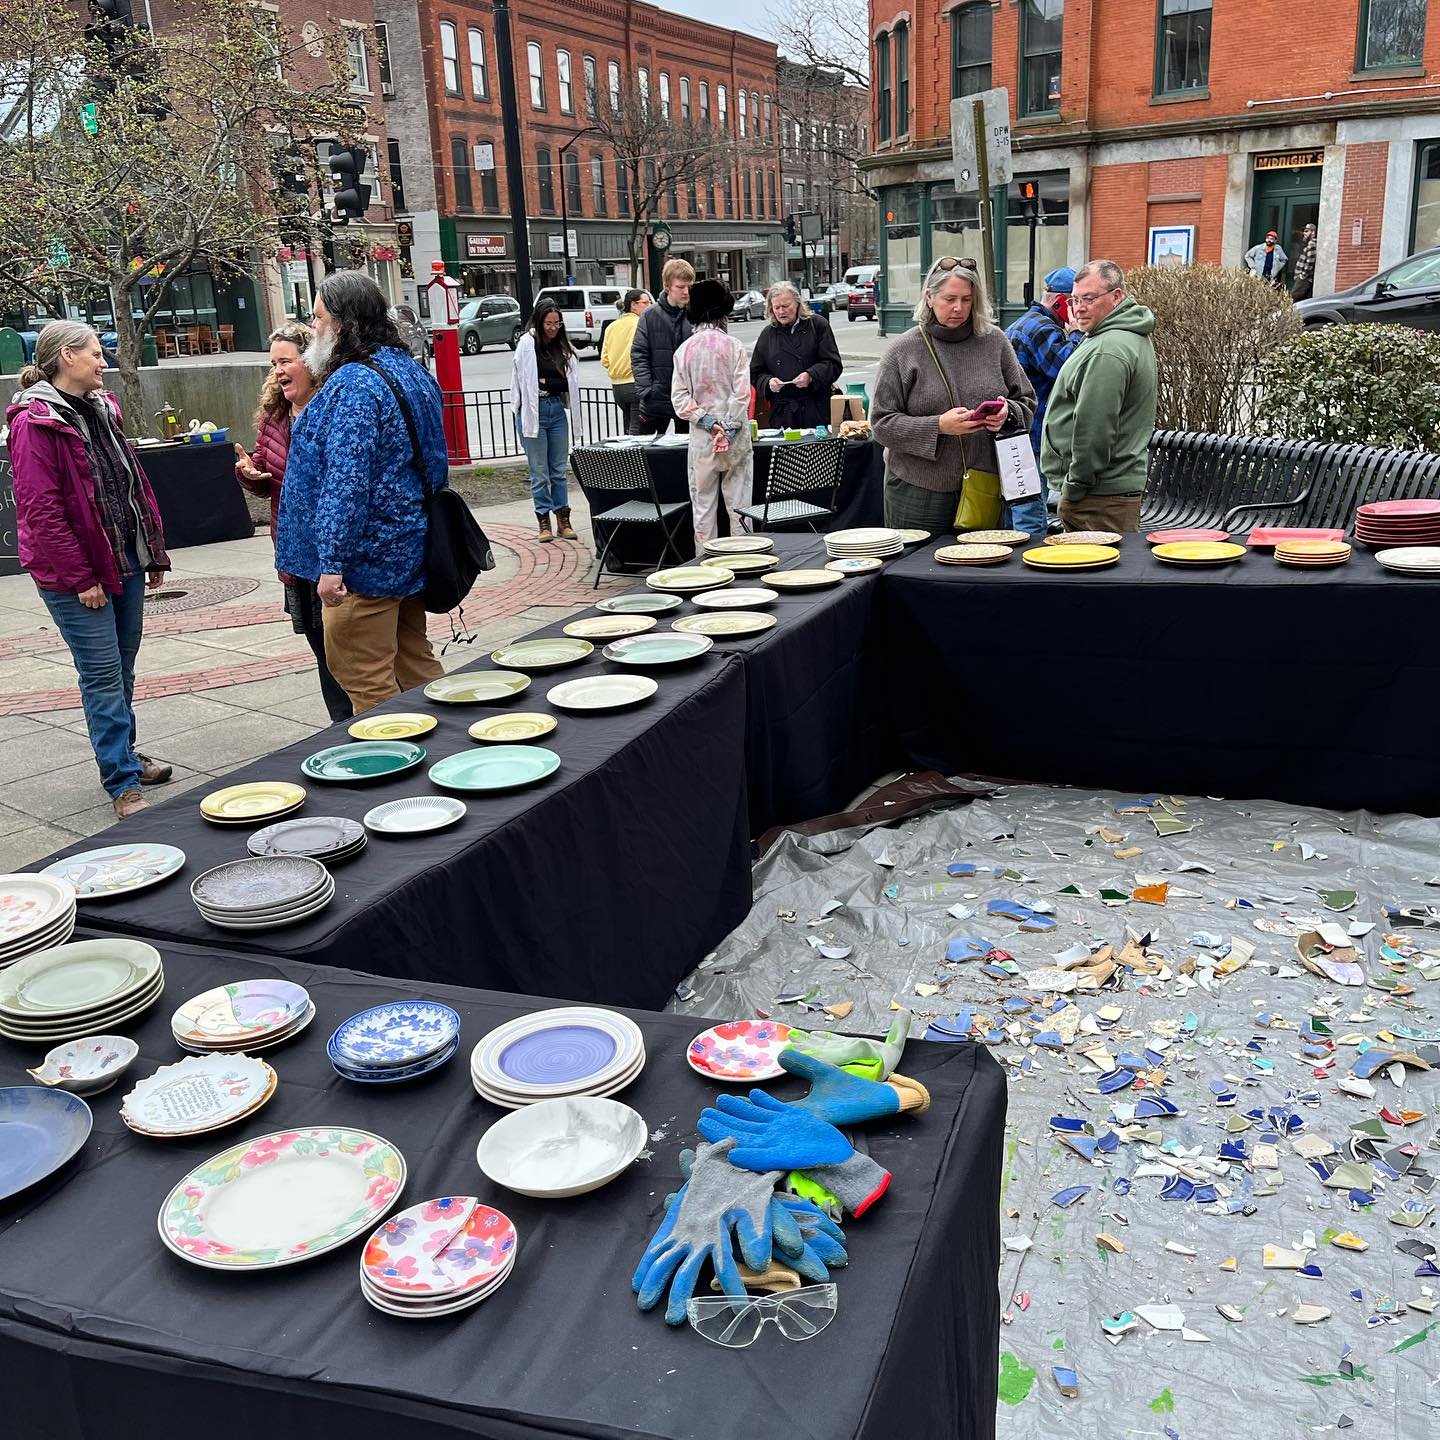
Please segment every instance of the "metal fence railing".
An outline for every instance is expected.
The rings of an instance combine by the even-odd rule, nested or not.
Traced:
[[[523,457],[523,451],[515,428],[508,388],[447,393],[444,398],[448,421],[453,424],[452,417],[463,417],[471,460],[478,461]],[[624,433],[621,413],[609,388],[589,387],[580,391],[582,435],[587,444]]]

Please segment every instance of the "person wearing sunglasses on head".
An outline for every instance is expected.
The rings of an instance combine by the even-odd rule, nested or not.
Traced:
[[[928,531],[990,528],[1001,522],[1002,506],[995,436],[1025,433],[1033,421],[1036,395],[1008,340],[992,319],[982,277],[972,259],[946,256],[937,261],[928,272],[914,313],[915,327],[893,343],[881,361],[874,386],[870,415],[874,437],[885,449],[885,524]]]
[[[1110,260],[1091,260],[1075,274],[1071,310],[1086,339],[1061,368],[1048,402],[1040,461],[1042,472],[1062,487],[1057,513],[1068,531],[1137,532],[1140,527],[1140,511],[1147,474],[1149,445],[1155,425],[1157,374],[1152,335],[1156,323],[1153,313],[1126,293],[1124,273]]]

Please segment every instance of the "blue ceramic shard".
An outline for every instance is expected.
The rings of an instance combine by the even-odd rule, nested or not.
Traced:
[[[1424,1261],[1414,1272],[1415,1278],[1427,1278],[1440,1277],[1440,1267],[1433,1261]]]
[[[1093,1187],[1086,1185],[1068,1187],[1054,1194],[1051,1198],[1053,1204],[1060,1208],[1067,1208],[1079,1200],[1090,1191]]]
[[[1355,1207],[1367,1207],[1375,1204],[1376,1200],[1374,1194],[1353,1187],[1348,1193],[1348,1202]]]
[[[1068,1133],[1059,1135],[1057,1138],[1068,1147],[1088,1161],[1095,1161],[1100,1147],[1100,1141],[1092,1135]]]
[[[1302,1056],[1307,1059],[1323,1059],[1330,1051],[1323,1045],[1302,1043]]]
[[[1198,1028],[1198,1016],[1193,1012],[1188,1012],[1184,1018],[1182,1024],[1182,1028],[1188,1033],[1193,1034]]]
[[[1119,1068],[1101,1077],[1098,1083],[1098,1088],[1102,1094],[1112,1094],[1124,1089],[1133,1084],[1136,1077],[1132,1071]]]
[[[1021,922],[1020,929],[1030,933],[1047,933],[1057,928],[1057,923],[1053,916],[1032,913],[1028,918]]]
[[[1167,1201],[1189,1201],[1194,1195],[1196,1188],[1194,1182],[1182,1176],[1174,1176],[1165,1183],[1160,1193],[1160,1199]]]
[[[1189,943],[1200,948],[1209,949],[1217,948],[1226,942],[1220,933],[1198,931],[1191,934]]]
[[[1136,1103],[1135,1118],[1140,1119],[1168,1117],[1178,1114],[1178,1106],[1163,1096],[1145,1096]]]
[[[1080,1117],[1056,1115],[1050,1117],[1049,1124],[1050,1130],[1067,1133],[1094,1133],[1090,1122]]]
[[[1142,1070],[1148,1068],[1148,1062],[1144,1056],[1128,1051],[1122,1051],[1116,1058],[1116,1063],[1121,1066],[1135,1070]]]
[[[970,1037],[968,1030],[962,1031],[955,1027],[955,1022],[936,1020],[929,1024],[923,1038],[928,1041],[946,1043],[957,1043],[967,1041]]]
[[[1079,1385],[1077,1373],[1072,1369],[1060,1366],[1052,1366],[1052,1373],[1055,1384],[1060,1393],[1067,1398],[1073,1398],[1079,1395]]]
[[[1328,1179],[1334,1167],[1326,1158],[1318,1158],[1307,1163],[1307,1167],[1323,1182]]]
[[[1058,1031],[1051,1030],[1038,1033],[1033,1038],[1032,1043],[1040,1047],[1055,1050],[1060,1050],[1064,1048],[1064,1043]]]
[[[1145,1048],[1144,1055],[1146,1060],[1152,1068],[1160,1068],[1165,1062],[1165,1056],[1160,1052],[1150,1048]]]
[[[982,1042],[988,1046],[997,1046],[1004,1042],[1004,1032],[998,1029],[987,1032],[982,1038]]]
[[[947,867],[947,873],[951,876],[973,876],[977,873],[975,863],[952,862]]]
[[[947,944],[945,959],[950,962],[960,962],[984,958],[991,948],[990,942],[980,937],[966,936],[956,936],[951,938]]]
[[[1312,1263],[1300,1267],[1297,1273],[1303,1277],[1316,1279],[1323,1278],[1323,1272],[1320,1266]]]
[[[1223,1160],[1243,1162],[1249,1158],[1247,1148],[1242,1138],[1223,1142],[1219,1152],[1219,1157]]]
[[[1259,1038],[1253,1038],[1247,1042],[1245,1048],[1249,1051],[1259,1053],[1265,1048],[1264,1041]]]
[[[1117,1177],[1112,1188],[1114,1194],[1118,1197],[1122,1197],[1127,1196],[1130,1192],[1132,1184],[1131,1180],[1127,1177]]]
[[[1006,998],[1002,1003],[1002,1009],[1009,1014],[1017,1014],[1023,1011],[1028,1011],[1032,1008],[1029,1001],[1020,997],[1011,996]]]
[[[1395,1053],[1375,1046],[1359,1054],[1352,1068],[1354,1074],[1357,1078],[1368,1079],[1392,1062]]]
[[[986,913],[992,915],[999,915],[1018,920],[1029,919],[1035,912],[1028,907],[1018,902],[1006,899],[998,899],[987,902]]]
[[[1098,1139],[1097,1148],[1101,1153],[1113,1153],[1118,1150],[1119,1138],[1113,1131],[1107,1131]]]
[[[1214,1204],[1218,1198],[1218,1193],[1214,1185],[1208,1184],[1196,1186],[1192,1199],[1198,1204],[1203,1205]]]

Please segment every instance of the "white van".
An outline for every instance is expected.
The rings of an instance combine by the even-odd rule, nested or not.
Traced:
[[[606,327],[619,316],[618,306],[626,287],[577,285],[548,287],[540,290],[534,299],[538,302],[543,299],[551,299],[561,310],[567,335],[572,345],[580,352],[593,347],[598,354]]]

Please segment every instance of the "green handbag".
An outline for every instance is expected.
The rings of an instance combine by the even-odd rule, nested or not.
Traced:
[[[955,519],[957,531],[996,529],[1002,516],[1003,498],[999,474],[967,467]]]

